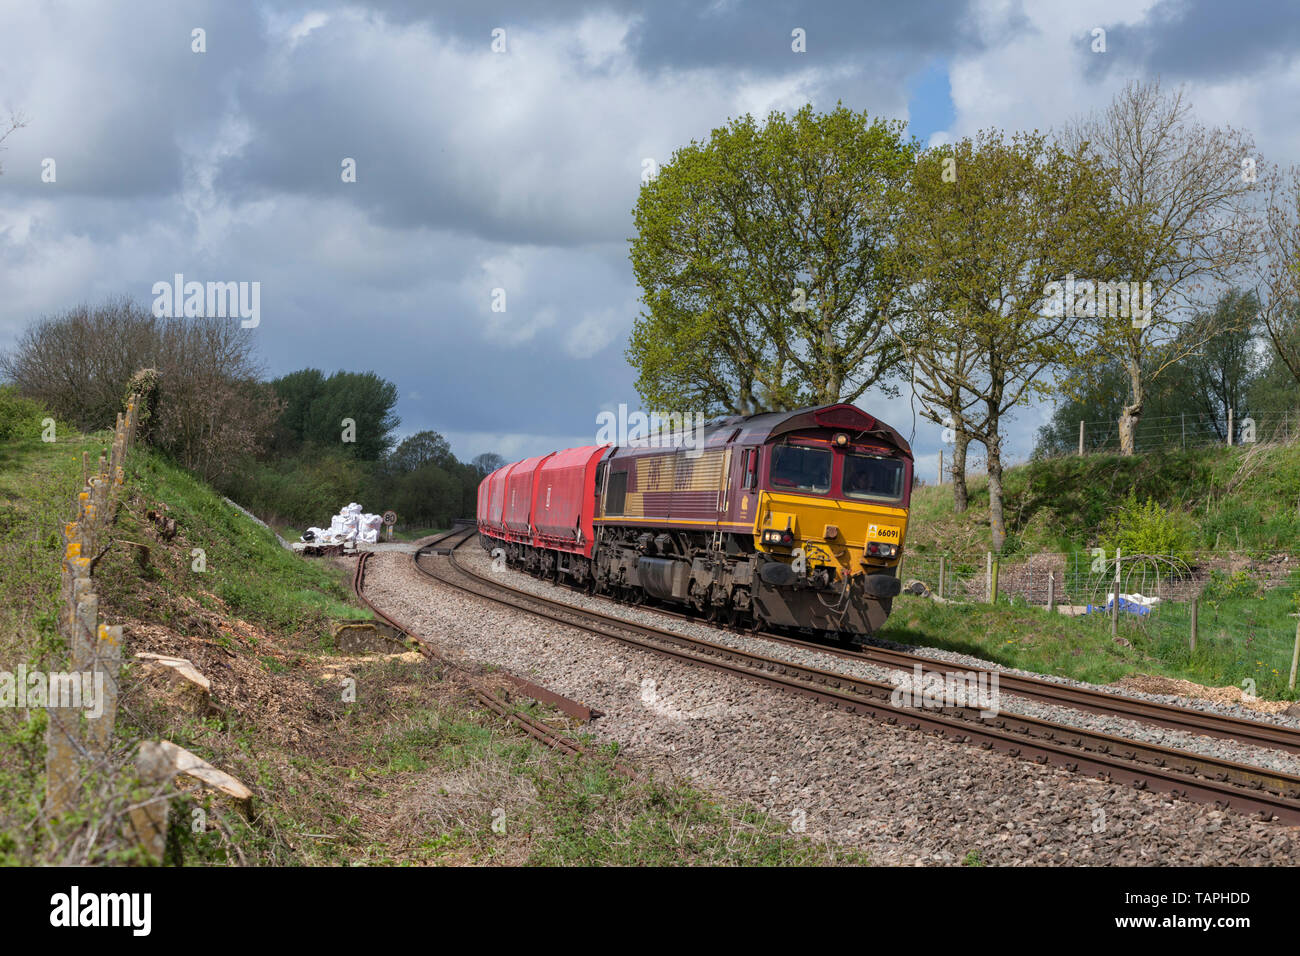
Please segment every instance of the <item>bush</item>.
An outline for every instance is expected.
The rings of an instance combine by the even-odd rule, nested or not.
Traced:
[[[1256,598],[1262,593],[1262,586],[1245,571],[1235,571],[1230,576],[1221,571],[1216,570],[1212,574],[1209,582],[1202,593],[1202,598],[1209,602],[1221,602],[1225,600]]]
[[[146,407],[141,438],[209,481],[227,476],[239,458],[257,452],[269,438],[281,406],[272,389],[259,381],[262,370],[254,355],[254,340],[238,321],[225,318],[159,318],[128,299],[115,299],[97,307],[82,306],[36,321],[24,331],[13,350],[0,356],[0,370],[24,395],[42,402],[55,416],[85,431],[111,428],[128,392],[137,387],[145,391]]]
[[[1187,561],[1192,544],[1192,536],[1182,517],[1167,510],[1151,497],[1139,502],[1134,491],[1130,490],[1127,496],[1112,514],[1101,537],[1101,545],[1109,551],[1119,549],[1126,555],[1146,554],[1168,556],[1183,561]]]
[[[0,386],[0,441],[19,441],[39,437],[42,427],[42,421],[49,416],[45,408],[38,403],[20,396],[15,386]]]

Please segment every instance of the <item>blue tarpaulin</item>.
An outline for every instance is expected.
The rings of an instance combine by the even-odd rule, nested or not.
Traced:
[[[1149,615],[1152,609],[1150,606],[1132,601],[1121,595],[1119,599],[1119,611],[1140,615]],[[1088,605],[1084,613],[1109,613],[1114,600],[1113,596],[1104,606]]]

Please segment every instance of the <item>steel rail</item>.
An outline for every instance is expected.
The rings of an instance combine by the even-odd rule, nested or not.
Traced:
[[[911,671],[919,664],[925,671],[956,675],[998,675],[1001,690],[1041,702],[1225,740],[1300,754],[1300,728],[1291,727],[1137,698],[1094,688],[1072,686],[1045,678],[1013,673],[997,668],[942,660],[922,654],[871,645],[852,649],[772,631],[727,625],[678,610],[659,606],[631,605],[650,612],[848,659]],[[563,588],[585,592],[563,583]]]
[[[460,590],[566,626],[574,627],[689,664],[705,666],[815,698],[850,712],[863,713],[1031,759],[1196,799],[1296,824],[1300,822],[1300,777],[1003,711],[990,719],[979,718],[977,707],[915,708],[890,704],[896,685],[800,665],[580,608],[495,581],[461,565],[454,552],[474,534],[470,530],[450,548],[447,564],[464,578],[489,587],[487,594],[422,565],[423,548],[414,555],[416,567],[427,575]],[[519,598],[541,607],[519,607]]]
[[[586,748],[549,725],[513,707],[479,678],[464,671],[464,667],[438,654],[429,640],[376,606],[364,592],[366,565],[373,552],[360,552],[352,580],[353,592],[377,616],[401,633],[413,639],[416,649],[425,657],[461,671],[481,704],[552,749],[570,755],[588,755]],[[495,671],[494,676],[509,681],[521,695],[552,705],[584,721],[603,715],[599,712],[504,671]],[[428,548],[460,532],[461,528],[416,541],[417,548]],[[615,761],[613,765],[615,771],[634,781],[642,779],[637,772],[625,764]]]

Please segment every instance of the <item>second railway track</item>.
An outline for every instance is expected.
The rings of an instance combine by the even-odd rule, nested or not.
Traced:
[[[471,528],[438,542],[436,550],[445,560],[431,561],[428,545],[413,556],[416,569],[448,586],[530,614],[693,665],[706,667],[823,701],[831,706],[1032,760],[1172,794],[1295,825],[1300,824],[1300,776],[1008,712],[982,718],[977,707],[947,706],[939,708],[895,706],[889,701],[896,685],[779,659],[582,608],[505,584],[468,568],[457,560],[456,550],[475,536]],[[999,672],[1000,681],[1011,692],[1075,708],[1299,752],[1300,735],[1286,728],[1143,701]],[[783,637],[788,642],[905,670],[917,663],[940,670],[945,662],[881,648],[869,648],[864,654]],[[947,665],[962,672],[976,668]]]

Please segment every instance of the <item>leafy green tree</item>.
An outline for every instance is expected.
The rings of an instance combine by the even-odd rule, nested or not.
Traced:
[[[1249,400],[1253,383],[1261,373],[1264,361],[1255,332],[1258,325],[1258,303],[1253,293],[1230,288],[1220,298],[1213,310],[1197,316],[1183,334],[1204,335],[1192,330],[1211,329],[1211,333],[1195,351],[1189,352],[1183,362],[1185,373],[1177,376],[1181,390],[1188,396],[1196,412],[1220,440],[1227,440],[1227,417],[1230,409],[1237,422],[1256,412]]]
[[[1223,293],[1213,309],[1195,316],[1184,328],[1182,334],[1200,340],[1192,345],[1178,340],[1163,346],[1180,357],[1169,366],[1171,373],[1157,378],[1146,393],[1144,412],[1133,434],[1136,449],[1183,442],[1193,445],[1226,440],[1228,409],[1232,409],[1236,421],[1271,410],[1257,383],[1266,370],[1265,343],[1257,333],[1258,305],[1252,292],[1230,289]],[[1130,391],[1129,371],[1120,359],[1112,359],[1102,364],[1087,366],[1073,378],[1071,395],[1057,407],[1051,422],[1040,430],[1036,454],[1043,456],[1076,452],[1079,421],[1091,423],[1085,431],[1085,450],[1109,447],[1119,439],[1119,428]],[[1160,350],[1152,350],[1152,360],[1163,365]]]
[[[389,455],[386,464],[389,471],[402,473],[414,471],[428,464],[434,464],[445,469],[453,468],[458,465],[446,439],[435,431],[426,430],[417,433],[403,440]]]
[[[648,407],[742,413],[856,399],[874,385],[890,390],[886,380],[898,367],[902,351],[889,328],[905,278],[898,264],[896,227],[916,147],[902,137],[904,127],[843,108],[819,115],[808,105],[792,116],[773,111],[761,126],[749,114],[713,131],[707,143],[694,142],[678,150],[641,192],[634,211],[636,230],[630,255],[645,307],[634,328],[626,355],[639,374],[637,388]]]
[[[1289,438],[1300,432],[1300,387],[1290,365],[1300,353],[1300,303],[1293,299],[1285,308],[1276,307],[1267,315],[1268,345],[1260,372],[1249,385],[1247,402],[1252,414],[1257,416],[1282,417],[1281,437]]]
[[[1000,551],[1006,539],[1002,477],[1002,421],[1013,408],[1053,394],[1052,372],[1074,361],[1071,337],[1078,320],[1062,309],[1051,309],[1051,285],[1097,254],[1096,216],[1106,208],[1106,184],[1091,165],[1051,144],[1040,134],[986,131],[954,144],[928,150],[915,164],[907,218],[900,231],[900,243],[909,256],[911,317],[903,338],[912,353],[942,353],[957,343],[969,355],[969,367],[955,383],[967,433],[987,449],[992,543]]]
[[[394,411],[398,394],[396,385],[371,372],[337,372],[327,377],[317,369],[304,369],[275,380],[272,384],[277,394],[286,405],[280,419],[281,437],[276,447],[282,452],[293,451],[308,443],[339,448],[348,454],[366,461],[378,461],[393,445],[392,431],[401,423]],[[349,436],[345,420],[353,422]]]

